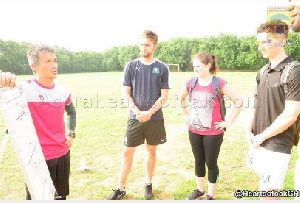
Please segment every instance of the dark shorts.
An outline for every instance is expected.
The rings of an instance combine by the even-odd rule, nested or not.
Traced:
[[[147,144],[155,146],[159,144],[163,144],[167,141],[166,137],[166,133],[164,125],[164,120],[153,121],[151,120],[147,122],[141,124],[138,120],[134,119],[129,119],[127,122],[127,127],[126,134],[124,140],[124,145],[128,147],[135,147],[144,143],[146,139]]]
[[[51,178],[56,189],[56,196],[60,196],[65,197],[70,194],[69,193],[69,184],[70,166],[70,151],[65,155],[61,156],[61,157],[49,160],[46,161]],[[26,199],[31,199],[31,196],[28,190],[27,185],[26,188],[27,195]]]

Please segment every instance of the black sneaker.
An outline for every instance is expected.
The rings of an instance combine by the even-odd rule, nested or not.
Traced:
[[[209,195],[207,195],[206,198],[206,200],[215,200],[215,198],[213,196]]]
[[[146,182],[144,187],[145,189],[144,196],[146,200],[150,200],[155,198],[154,197],[152,190],[152,183],[150,184],[146,184]]]
[[[200,197],[202,197],[205,193],[205,191],[201,191],[198,189],[195,190],[188,196],[186,200],[195,200]]]
[[[113,193],[106,199],[109,200],[117,200],[117,199],[126,195],[126,191],[124,191],[126,190],[122,191],[119,189],[113,189]]]

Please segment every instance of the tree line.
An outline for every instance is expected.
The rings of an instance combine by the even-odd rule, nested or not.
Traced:
[[[221,70],[257,70],[265,64],[267,60],[262,58],[262,54],[258,50],[258,44],[256,40],[256,36],[248,36],[238,37],[234,35],[226,34],[221,34],[218,36],[214,36],[192,39],[183,37],[170,39],[169,41],[165,41],[159,42],[157,49],[155,53],[155,57],[168,64],[179,64],[182,71],[192,70],[191,58],[198,52],[208,52],[212,53],[217,57],[219,66]],[[96,72],[115,71],[122,71],[125,64],[129,61],[139,57],[139,50],[138,45],[127,45],[129,46],[114,47],[103,52],[94,52],[90,51],[74,52],[65,49],[61,47],[55,47],[60,73]],[[0,69],[4,71],[9,71],[18,74],[30,74],[32,73],[28,65],[26,54],[29,43],[20,43],[13,41],[6,41],[0,40]],[[300,61],[300,34],[290,33],[289,39],[285,48],[287,53],[291,55],[296,60]]]

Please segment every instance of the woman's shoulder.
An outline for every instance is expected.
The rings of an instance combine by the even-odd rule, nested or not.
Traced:
[[[218,76],[214,76],[219,79],[220,88],[222,88],[226,85],[224,84],[227,84],[227,81],[224,79]]]

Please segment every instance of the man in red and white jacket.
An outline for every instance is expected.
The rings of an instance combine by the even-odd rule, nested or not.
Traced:
[[[28,104],[36,131],[50,174],[51,178],[56,189],[55,199],[65,200],[67,195],[69,195],[70,154],[70,148],[75,137],[76,117],[76,111],[71,99],[71,95],[68,89],[58,84],[54,80],[56,79],[58,72],[58,65],[54,49],[46,45],[36,45],[29,48],[27,55],[29,64],[34,74],[34,78],[20,84],[22,88]],[[12,87],[16,86],[16,76],[8,72],[3,72],[0,79],[2,87]],[[67,134],[65,131],[64,112],[66,111],[70,121],[68,127],[69,131]],[[26,186],[26,199],[31,199],[31,196]]]

